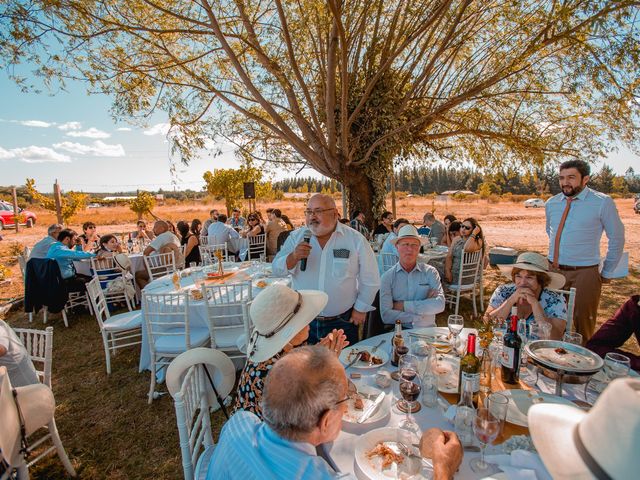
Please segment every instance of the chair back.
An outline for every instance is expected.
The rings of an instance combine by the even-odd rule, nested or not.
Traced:
[[[143,256],[143,260],[151,281],[173,272],[176,268],[176,260],[174,252],[172,251],[167,253],[163,253],[147,256],[148,255]]]
[[[252,299],[252,282],[248,281],[239,283],[218,285],[202,285],[202,292],[206,305],[208,317],[208,323],[212,348],[225,351],[237,351],[236,342],[238,336],[244,333],[247,345],[251,332],[251,325],[249,311],[249,306]],[[231,333],[239,333],[231,346],[227,345],[223,346],[216,342],[216,337]]]
[[[204,235],[200,235],[202,236],[199,236],[199,245],[203,246],[207,246],[209,243],[209,237]]]
[[[99,259],[94,257],[90,259],[94,278],[99,279],[99,285],[103,291],[108,302],[125,301],[130,311],[131,309],[130,301],[135,295],[135,288],[132,278],[127,279],[127,275],[117,263],[114,257],[107,257]],[[117,285],[112,282],[121,283],[117,288],[109,288]]]
[[[386,272],[388,270],[392,267],[398,262],[399,258],[396,254],[385,252],[380,253],[382,273]]]
[[[99,278],[95,276],[90,282],[85,284],[88,296],[101,331],[104,326],[104,322],[110,318],[110,313],[108,309],[106,298],[100,284]]]
[[[567,309],[566,332],[571,332],[573,325],[573,317],[575,306],[576,287],[572,287],[568,290],[554,289],[547,289],[560,294],[564,296],[567,304]]]
[[[44,330],[16,328],[13,329],[16,334],[27,351],[36,369],[40,382],[51,388],[52,357],[53,339],[53,327],[48,327]]]
[[[470,285],[475,284],[478,280],[478,273],[482,256],[482,249],[474,252],[464,252],[457,279],[457,285]],[[455,279],[455,271],[454,274]]]
[[[202,261],[203,265],[213,265],[216,261],[215,252],[220,249],[223,253],[223,261],[228,261],[228,250],[226,244],[213,244],[209,245],[200,245],[199,247]]]
[[[28,260],[31,254],[32,250],[30,247],[26,246],[25,246],[23,250],[23,251],[22,255]]]
[[[168,293],[148,293],[143,291],[143,301],[144,319],[147,331],[151,353],[155,355],[156,349],[155,344],[158,339],[162,337],[172,337],[184,335],[184,350],[191,349],[190,326],[188,313],[189,311],[189,303],[190,297],[188,292]]]
[[[18,255],[17,258],[19,266],[23,281],[23,284],[26,278],[25,274],[26,270],[26,266],[28,259],[28,257],[24,255]]]
[[[266,259],[266,234],[261,234],[255,236],[247,237],[249,247],[248,250],[248,255],[247,259],[259,259],[262,254]]]
[[[7,369],[6,367],[0,365],[0,424],[2,427],[0,430],[0,448],[3,457],[10,466],[16,466],[24,462],[20,452],[21,444],[20,423],[19,416],[14,399]]]

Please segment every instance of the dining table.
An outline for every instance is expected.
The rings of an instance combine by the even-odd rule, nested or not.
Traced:
[[[389,387],[383,388],[376,384],[376,375],[381,371],[393,372],[398,370],[388,362],[378,367],[357,368],[357,365],[347,368],[347,377],[351,378],[352,373],[360,374],[359,378],[353,380],[358,390],[370,391],[374,389],[381,390],[387,394],[379,409],[386,409],[384,415],[372,415],[369,421],[361,424],[343,419],[343,428],[336,440],[324,447],[341,472],[355,473],[357,478],[370,480],[388,478],[380,473],[380,477],[369,475],[362,470],[356,458],[356,451],[365,434],[385,428],[399,431],[409,443],[417,444],[419,440],[418,433],[401,429],[400,425],[405,416],[395,405],[401,397],[399,391],[399,382],[393,379]],[[513,393],[531,392],[531,395],[540,396],[554,404],[555,380],[544,376],[532,363],[522,368],[519,383],[514,385],[507,384],[502,381],[499,367],[493,367],[491,391]],[[421,433],[434,427],[444,430],[454,431],[453,418],[458,397],[457,393],[447,393],[447,388],[442,388],[438,394],[437,405],[430,408],[421,403],[421,409],[413,415]],[[563,403],[572,402],[574,406],[587,409],[594,403],[599,394],[589,381],[588,385],[563,383]],[[525,424],[516,424],[506,421],[502,431],[493,444],[487,447],[487,454],[503,454],[501,444],[514,436],[529,436],[529,431]],[[394,332],[389,332],[363,340],[355,344],[352,348],[371,348],[380,344],[384,340],[380,350],[385,350],[386,357],[391,357],[391,345]],[[470,460],[480,455],[476,448],[465,449],[463,459],[455,479],[471,479],[486,478],[486,474],[481,475],[473,472],[469,465]],[[403,330],[403,335],[407,344],[411,334],[448,336],[448,329],[444,327],[428,327],[414,330]],[[462,345],[466,344],[466,339],[469,333],[477,333],[476,329],[464,328],[459,336]],[[421,476],[411,478],[431,478],[432,471],[424,469]],[[538,456],[534,454],[539,467],[545,472]],[[453,353],[447,354],[435,353],[441,357],[452,357]],[[490,478],[509,478],[499,471],[500,475]],[[541,471],[537,479],[548,478]]]

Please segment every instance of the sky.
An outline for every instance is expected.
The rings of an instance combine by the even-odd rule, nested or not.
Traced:
[[[155,114],[144,128],[122,121],[116,122],[109,113],[113,98],[98,94],[88,95],[84,84],[78,81],[68,82],[66,91],[35,93],[23,93],[8,77],[5,71],[0,71],[0,186],[23,185],[26,178],[34,178],[37,190],[49,193],[56,178],[64,191],[108,192],[163,189],[167,190],[200,189],[204,186],[203,173],[214,168],[234,168],[238,166],[232,146],[228,144],[221,145],[222,155],[214,158],[205,151],[187,166],[180,164],[172,177],[169,144],[166,139],[167,119],[161,112]],[[630,166],[640,171],[640,158],[623,147],[617,152],[604,160],[618,174],[623,174]],[[300,174],[306,176],[320,176],[308,167]],[[276,174],[275,179],[293,176],[293,172]],[[602,162],[593,169],[598,170]]]

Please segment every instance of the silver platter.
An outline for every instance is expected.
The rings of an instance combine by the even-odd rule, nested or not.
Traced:
[[[600,356],[584,347],[574,344],[553,340],[539,340],[531,342],[525,346],[525,351],[534,362],[539,365],[550,370],[564,374],[581,376],[594,374],[601,370],[604,364],[603,360]],[[561,363],[555,362],[547,355],[543,355],[549,348],[553,351],[558,348],[561,348],[574,354],[574,362]]]

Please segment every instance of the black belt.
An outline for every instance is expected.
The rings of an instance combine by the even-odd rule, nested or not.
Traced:
[[[558,269],[561,270],[574,271],[576,270],[589,269],[596,267],[598,267],[598,265],[583,266],[574,266],[562,265],[558,265]]]
[[[335,316],[318,316],[314,319],[321,321],[329,321],[338,319],[344,317],[346,314],[351,312],[352,308],[340,314]]]

